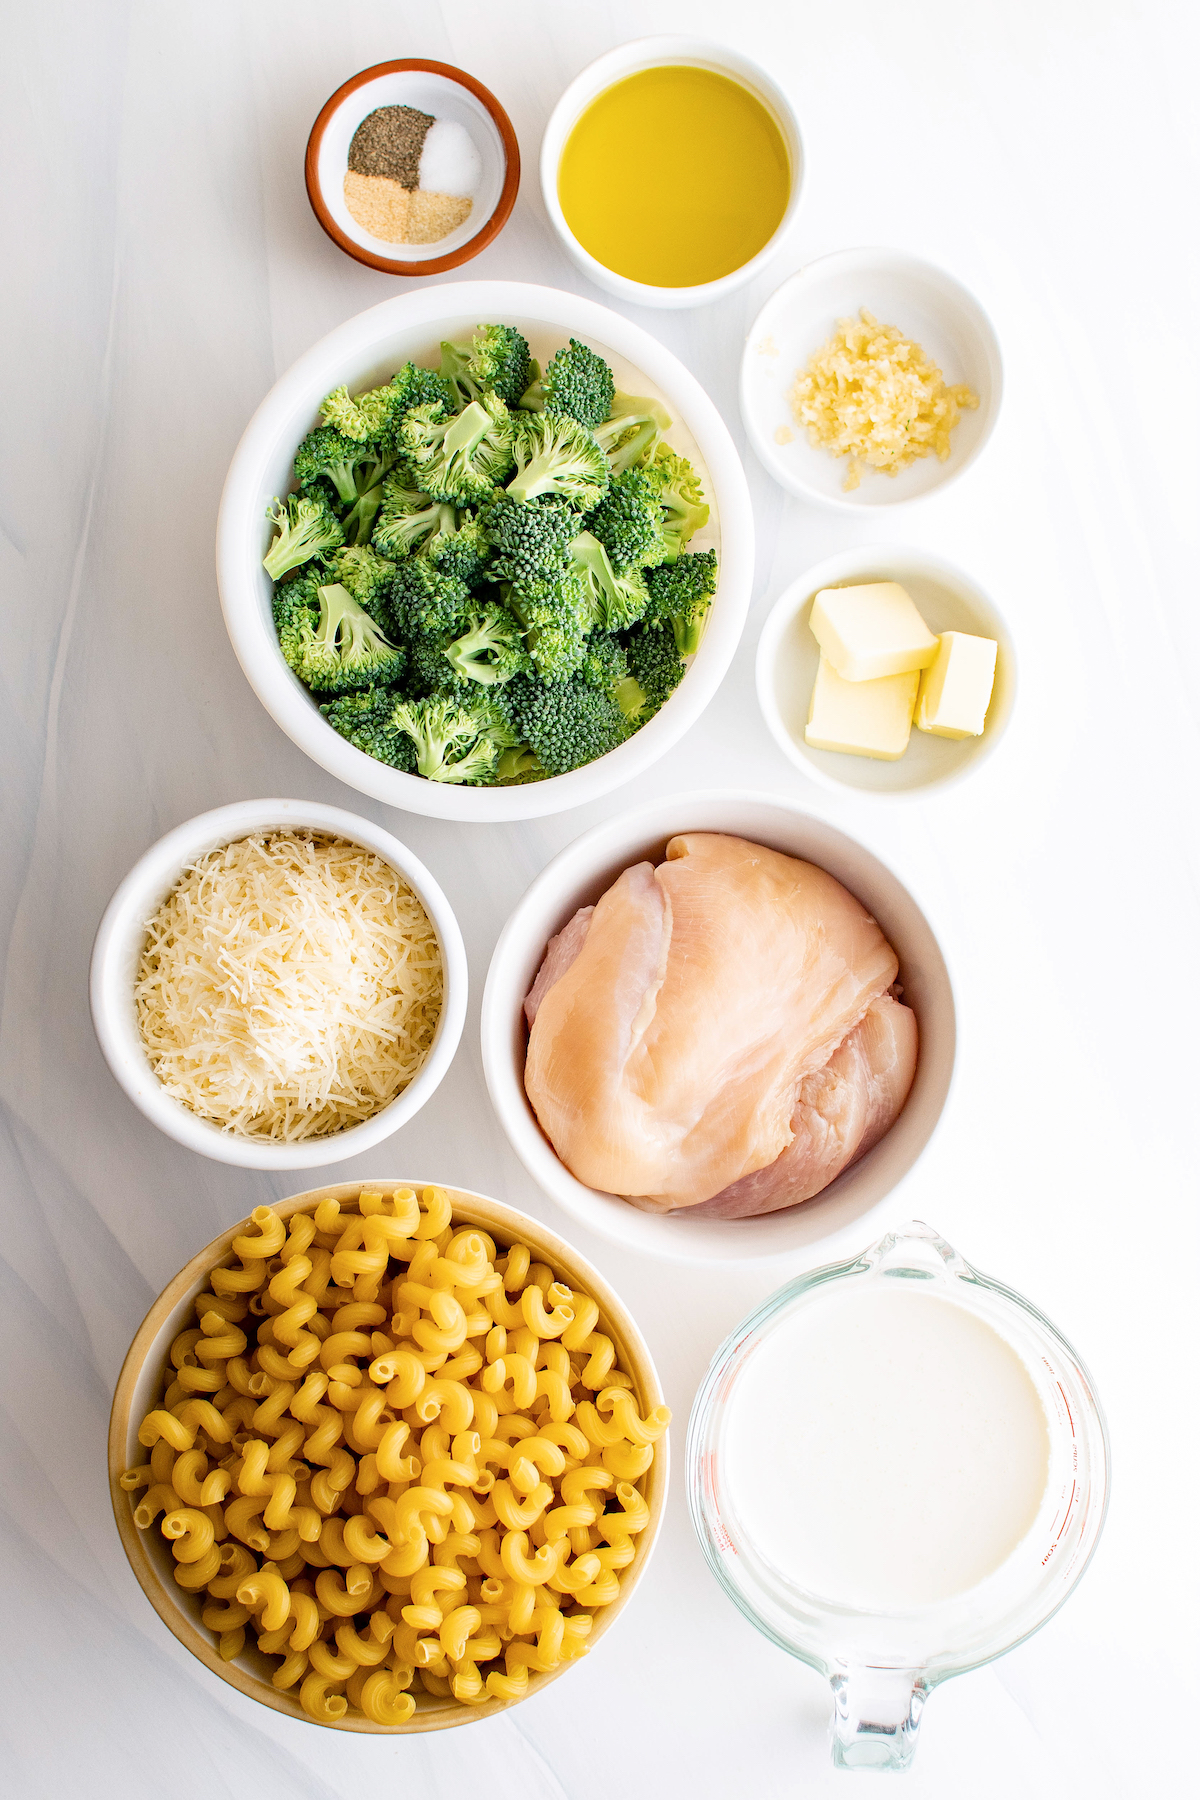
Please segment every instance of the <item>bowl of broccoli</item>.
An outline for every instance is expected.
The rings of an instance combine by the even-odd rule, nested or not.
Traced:
[[[582,297],[517,283],[479,282],[431,287],[363,312],[314,346],[272,389],[247,428],[227,476],[218,525],[217,574],[228,633],[248,680],[276,722],[314,760],[357,790],[409,811],[479,822],[531,817],[577,806],[638,775],[696,720],[726,672],[745,621],[753,563],[753,523],[743,471],[722,419],[693,376],[646,331]]]

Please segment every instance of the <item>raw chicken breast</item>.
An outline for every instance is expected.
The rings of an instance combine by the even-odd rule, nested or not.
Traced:
[[[801,1084],[822,1070],[896,978],[898,961],[873,918],[835,879],[812,865],[730,836],[696,833],[671,839],[663,865],[640,864],[624,872],[586,920],[579,914],[554,942],[548,957],[530,995],[532,1024],[524,1081],[537,1117],[561,1160],[582,1182],[658,1211],[724,1198],[726,1188],[770,1167],[791,1144]],[[846,1074],[847,1092],[836,1104],[849,1109],[838,1139],[849,1144],[844,1161],[859,1153],[875,1103],[859,1095],[862,1126],[855,1126],[850,1092],[865,1085]]]
[[[524,1004],[527,1025],[532,1029],[538,1010],[545,995],[574,962],[583,946],[595,907],[589,906],[578,910],[563,930],[549,941],[543,961]]]
[[[789,1207],[817,1195],[886,1134],[904,1106],[916,1070],[917,1028],[913,1011],[885,994],[875,1001],[823,1067],[802,1080],[791,1122],[793,1139],[771,1165],[742,1178],[693,1210],[700,1215],[727,1219],[749,1217]]]

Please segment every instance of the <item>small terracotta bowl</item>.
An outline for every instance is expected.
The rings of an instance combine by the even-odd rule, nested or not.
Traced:
[[[118,1532],[136,1579],[167,1628],[210,1672],[246,1696],[304,1723],[317,1724],[302,1710],[297,1693],[275,1690],[270,1679],[275,1663],[250,1645],[232,1663],[221,1660],[214,1636],[200,1624],[200,1599],[176,1585],[171,1547],[156,1526],[142,1533],[133,1522],[134,1497],[119,1486],[122,1472],[146,1459],[137,1437],[139,1424],[161,1395],[169,1350],[175,1337],[189,1324],[193,1300],[206,1288],[213,1269],[233,1262],[232,1241],[250,1222],[242,1220],[199,1252],[166,1287],[142,1322],[121,1369],[111,1410],[108,1447],[110,1492]],[[630,1313],[594,1267],[563,1239],[529,1216],[488,1198],[442,1184],[452,1203],[454,1224],[481,1228],[503,1247],[520,1240],[571,1286],[592,1295],[600,1307],[598,1329],[613,1340],[620,1366],[631,1376],[643,1415],[665,1400],[651,1355]],[[626,1607],[648,1563],[662,1522],[669,1480],[669,1432],[659,1440],[653,1462],[638,1484],[650,1510],[647,1525],[637,1538],[634,1561],[621,1572],[619,1598],[596,1611],[588,1648],[593,1648]],[[326,1728],[383,1735],[410,1734],[466,1724],[521,1703],[492,1699],[475,1707],[414,1690],[418,1707],[406,1725],[381,1726],[353,1710]],[[272,1207],[284,1221],[332,1196],[348,1211],[363,1192],[432,1185],[424,1179],[393,1178],[337,1184],[299,1194]],[[524,1699],[532,1697],[568,1669],[586,1665],[586,1657],[531,1676]]]
[[[520,181],[520,154],[511,121],[493,94],[471,75],[448,64],[420,59],[405,59],[372,66],[349,79],[328,100],[313,125],[306,150],[305,177],[310,204],[323,230],[344,252],[369,267],[397,276],[425,276],[460,267],[482,251],[499,233],[511,214]],[[362,121],[378,107],[404,105],[465,127],[483,167],[468,219],[435,243],[391,244],[370,234],[350,215],[343,192],[350,142]]]

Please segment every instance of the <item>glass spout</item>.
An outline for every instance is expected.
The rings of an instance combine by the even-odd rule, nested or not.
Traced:
[[[909,1767],[915,1751],[920,1720],[928,1691],[921,1671],[866,1667],[841,1669],[830,1678],[835,1703],[831,1731],[832,1760],[837,1768],[901,1771]]]

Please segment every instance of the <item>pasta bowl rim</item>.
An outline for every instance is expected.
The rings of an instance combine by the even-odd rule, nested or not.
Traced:
[[[348,786],[400,810],[461,822],[499,823],[554,814],[582,805],[637,777],[660,759],[699,718],[724,678],[741,638],[749,604],[754,564],[754,522],[746,477],[727,426],[712,399],[684,363],[644,327],[583,296],[534,283],[474,280],[431,284],[356,314],[312,345],[273,385],[250,420],[230,464],[220,502],[216,543],[217,580],[227,633],[247,681],[276,724],[305,754]],[[388,361],[396,339],[420,327],[443,333],[466,319],[535,323],[599,344],[630,365],[664,396],[673,418],[693,436],[710,480],[707,495],[720,533],[719,580],[700,647],[682,682],[655,716],[617,748],[581,767],[537,782],[505,787],[471,787],[427,780],[380,763],[347,741],[319,713],[315,700],[284,661],[271,617],[269,584],[260,563],[267,536],[264,496],[274,492],[284,451],[289,471],[296,446],[316,418],[320,399],[341,381],[359,382],[349,369]]]
[[[102,916],[93,945],[89,978],[90,1009],[95,1033],[111,1073],[131,1101],[153,1125],[180,1144],[215,1161],[251,1169],[274,1171],[324,1166],[374,1147],[409,1121],[433,1095],[454,1060],[466,1016],[468,965],[460,927],[441,886],[417,855],[385,829],[341,808],[300,800],[266,799],[236,802],[193,817],[162,836],[141,855],[117,887]],[[401,874],[422,905],[436,933],[443,957],[443,1005],[431,1047],[416,1075],[395,1098],[370,1117],[339,1132],[289,1143],[236,1135],[199,1116],[169,1095],[151,1066],[137,1024],[131,981],[148,921],[192,861],[210,850],[262,831],[307,829],[343,838],[374,852]]]
[[[187,1597],[164,1582],[145,1545],[146,1536],[134,1523],[130,1496],[118,1484],[136,1446],[133,1397],[157,1344],[165,1362],[171,1336],[185,1327],[171,1317],[184,1313],[215,1267],[232,1254],[232,1239],[251,1224],[246,1218],[225,1230],[188,1261],[160,1293],[137,1329],[119,1374],[110,1411],[107,1452],[110,1498],[118,1534],[133,1574],[156,1613],[178,1641],[212,1673],[245,1696],[303,1724],[382,1736],[414,1734],[468,1724],[519,1705],[586,1658],[561,1662],[552,1670],[531,1674],[527,1692],[517,1702],[494,1699],[475,1707],[450,1699],[422,1705],[404,1725],[386,1726],[349,1712],[339,1721],[317,1721],[304,1713],[295,1694],[282,1693],[251,1671],[222,1662],[212,1636],[187,1609]],[[493,1235],[518,1237],[547,1258],[557,1271],[582,1276],[578,1284],[600,1304],[600,1323],[608,1327],[645,1410],[665,1402],[654,1360],[629,1309],[587,1258],[552,1229],[517,1209],[476,1192],[421,1178],[389,1177],[328,1184],[269,1204],[285,1221],[298,1211],[313,1210],[322,1198],[357,1199],[363,1191],[440,1186],[451,1199],[454,1221],[479,1226]],[[669,1428],[657,1444],[654,1459],[643,1478],[650,1519],[638,1538],[634,1560],[622,1574],[618,1599],[597,1610],[588,1649],[600,1641],[623,1611],[645,1572],[662,1526],[669,1483]]]
[[[775,792],[734,788],[679,792],[655,798],[592,827],[558,853],[532,882],[509,916],[494,949],[483,993],[480,1028],[483,1071],[494,1110],[514,1151],[532,1178],[574,1220],[628,1250],[684,1263],[751,1262],[826,1251],[832,1242],[857,1234],[901,1188],[925,1152],[945,1115],[955,1071],[957,1028],[954,988],[945,952],[909,874],[899,875],[884,857],[844,828]],[[918,1014],[920,1044],[914,1085],[895,1123],[880,1141],[819,1194],[788,1209],[740,1220],[688,1219],[688,1208],[658,1215],[584,1185],[563,1164],[536,1119],[522,1081],[527,1034],[521,1007],[551,936],[562,929],[578,907],[597,899],[622,869],[649,855],[658,855],[671,835],[718,831],[761,842],[827,870],[876,917],[900,959],[900,977]]]

